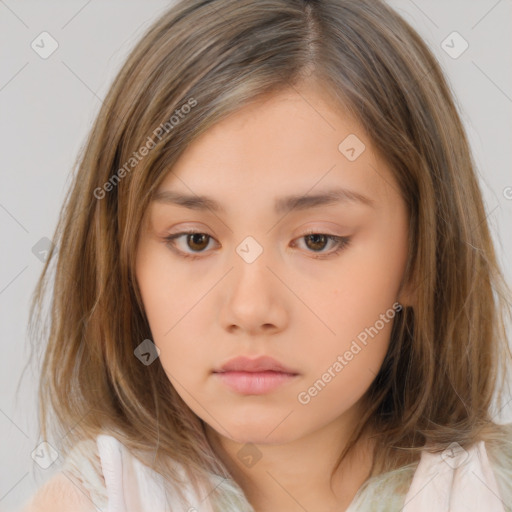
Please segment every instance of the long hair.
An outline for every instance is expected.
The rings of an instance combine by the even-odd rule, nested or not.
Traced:
[[[427,444],[442,449],[454,441],[465,447],[477,440],[499,438],[500,428],[492,414],[493,397],[502,404],[506,371],[511,356],[507,341],[505,315],[510,313],[510,293],[497,262],[469,144],[451,92],[435,57],[413,28],[381,0],[182,0],[174,4],[149,29],[132,52],[111,86],[74,169],[74,177],[53,238],[55,247],[50,253],[34,293],[31,309],[31,332],[43,356],[39,392],[41,438],[53,431],[64,454],[78,441],[111,432],[138,457],[172,482],[180,479],[169,460],[181,464],[196,487],[210,475],[231,476],[209,446],[201,420],[189,409],[169,381],[158,359],[151,365],[143,365],[133,353],[143,340],[152,338],[134,272],[135,250],[145,212],[155,190],[189,144],[212,126],[259,97],[312,81],[321,84],[331,97],[361,122],[371,143],[392,169],[409,213],[409,252],[403,283],[413,283],[415,302],[395,316],[389,349],[379,373],[363,398],[365,415],[338,461],[338,465],[369,425],[378,433],[371,476],[410,463]],[[52,300],[47,314],[42,313],[53,263]],[[222,503],[222,485],[210,495],[215,504]]]

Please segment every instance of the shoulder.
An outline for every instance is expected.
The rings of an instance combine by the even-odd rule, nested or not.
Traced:
[[[36,492],[32,499],[21,512],[67,511],[72,510],[79,512],[96,511],[105,507],[108,499],[102,468],[102,462],[98,450],[97,439],[89,439],[78,442],[65,457],[63,465],[59,471]]]
[[[73,482],[61,471],[54,476],[39,489],[33,497],[30,502],[25,505],[21,512],[68,512],[71,510],[78,512],[98,512],[86,490],[78,486]]]

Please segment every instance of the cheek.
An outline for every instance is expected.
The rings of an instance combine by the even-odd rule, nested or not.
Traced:
[[[400,246],[383,248],[383,238],[373,237],[359,249],[345,258],[338,269],[332,273],[328,286],[316,284],[310,286],[308,296],[311,300],[311,308],[317,316],[310,315],[309,335],[301,338],[299,351],[304,354],[311,354],[310,362],[312,374],[308,375],[311,384],[318,380],[318,387],[327,390],[320,393],[327,397],[351,400],[362,395],[379,371],[388,349],[393,324],[397,311],[395,304],[404,261]]]
[[[147,235],[141,241],[136,258],[136,277],[150,326],[154,336],[160,336],[168,331],[185,313],[185,303],[192,294],[190,287],[186,285],[186,278],[172,264],[169,252],[165,245],[154,240]]]
[[[168,332],[176,321],[173,314],[176,310],[177,294],[176,289],[179,285],[169,271],[165,258],[158,247],[154,247],[155,243],[144,239],[137,253],[136,262],[136,278],[152,334],[155,338],[154,342],[158,345],[158,340]]]
[[[323,346],[319,343],[315,345],[315,349],[311,352],[311,367],[306,379],[300,389],[296,399],[300,410],[310,418],[322,418],[323,422],[333,420],[356,404],[368,389],[378,373],[380,369],[389,345],[390,323],[373,337],[369,336],[367,341],[363,343],[358,338],[350,339],[339,336],[336,343],[331,342]]]
[[[404,272],[408,249],[406,233],[396,229],[391,230],[389,226],[378,226],[361,236],[357,243],[340,262],[339,270],[334,272],[329,283],[330,287],[329,300],[322,303],[330,319],[339,319],[338,325],[344,326],[344,330],[351,327],[362,329],[373,325],[386,310],[391,307],[397,299],[400,282]],[[352,336],[357,334],[353,329],[348,333]]]
[[[395,315],[393,305],[396,301],[399,285],[400,275],[395,276],[384,258],[377,258],[373,256],[363,255],[355,258],[353,262],[345,261],[338,271],[331,274],[328,283],[309,283],[309,287],[301,293],[308,298],[307,305],[315,314],[308,315],[312,334],[316,331],[317,335],[327,341],[327,345],[340,347],[340,343],[355,338],[367,329],[371,329],[377,322],[377,329],[388,335],[387,324],[390,324]],[[384,315],[385,327],[381,321]]]
[[[136,276],[152,335],[153,341],[160,351],[160,361],[173,385],[178,386],[183,379],[188,380],[184,372],[190,374],[192,369],[199,364],[198,351],[199,341],[189,334],[194,330],[194,314],[193,309],[198,300],[194,295],[193,286],[187,287],[188,293],[184,293],[185,289],[185,279],[170,268],[168,255],[156,248],[141,250],[137,255]]]
[[[163,341],[158,339],[156,343],[160,350],[160,362],[170,382],[186,402],[189,402],[188,395],[198,396],[203,390],[204,381],[206,378],[206,367],[198,356],[198,348],[190,339],[186,344],[178,342],[170,334]]]

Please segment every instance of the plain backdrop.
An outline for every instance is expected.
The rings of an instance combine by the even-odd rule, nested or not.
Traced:
[[[29,354],[27,327],[29,299],[43,265],[41,258],[46,238],[51,239],[75,160],[110,84],[125,58],[146,29],[171,3],[162,0],[140,1],[32,1],[0,0],[0,117],[1,143],[0,228],[1,232],[0,299],[1,358],[0,363],[0,511],[16,510],[62,465],[60,458],[47,469],[42,469],[30,456],[38,444],[36,397],[37,369],[25,373],[18,396],[14,393]],[[512,2],[508,0],[391,0],[391,4],[419,31],[437,56],[455,93],[458,106],[472,145],[488,215],[500,261],[509,284],[512,280],[512,170],[512,64]],[[500,412],[501,421],[512,421],[511,406]],[[59,46],[49,57],[43,59],[41,54],[52,49],[51,44]]]

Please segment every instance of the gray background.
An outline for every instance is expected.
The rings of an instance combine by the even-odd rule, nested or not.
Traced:
[[[1,152],[0,225],[2,246],[0,258],[0,316],[2,356],[0,362],[0,510],[17,510],[32,493],[61,466],[60,458],[45,471],[32,461],[31,454],[37,445],[36,372],[25,373],[17,398],[14,393],[28,356],[27,324],[29,299],[43,264],[31,250],[44,237],[51,238],[77,154],[115,74],[133,46],[153,20],[168,7],[169,1],[30,1],[0,0],[0,108]],[[512,284],[512,174],[511,169],[512,95],[511,36],[512,0],[428,0],[391,0],[391,4],[419,31],[437,55],[453,89],[473,148],[490,223],[500,260],[508,282]],[[49,58],[43,60],[30,45],[44,31],[48,31],[60,46]],[[470,45],[457,59],[448,56],[441,43],[456,30]],[[499,414],[500,421],[512,421],[512,402]],[[453,51],[461,50],[461,40],[447,40]]]

